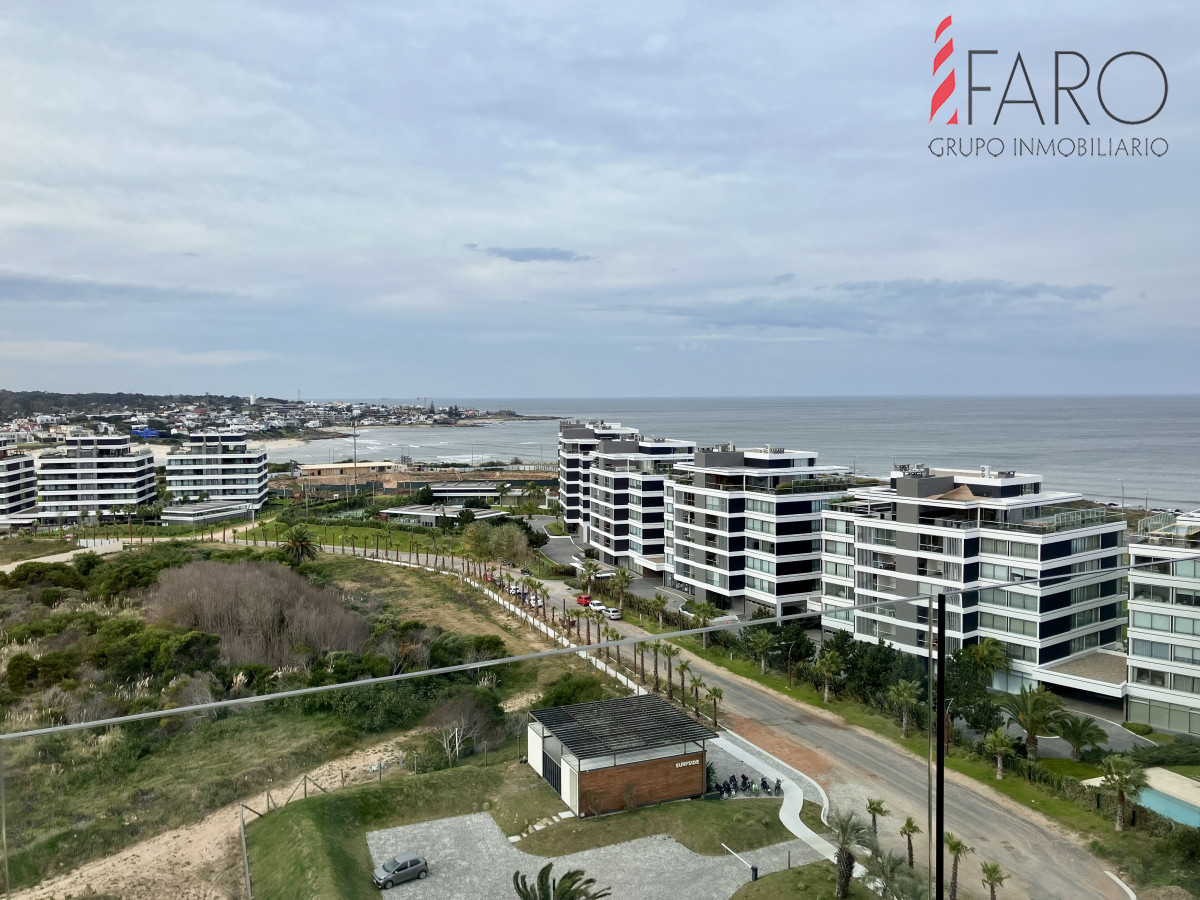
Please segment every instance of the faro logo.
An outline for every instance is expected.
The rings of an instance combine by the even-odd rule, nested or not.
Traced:
[[[1070,116],[1073,123],[1076,114],[1085,126],[1102,114],[1112,121],[1125,125],[1142,125],[1155,119],[1165,107],[1169,90],[1168,76],[1160,62],[1150,54],[1139,50],[1127,50],[1115,54],[1101,64],[1092,81],[1093,65],[1086,55],[1074,50],[1055,50],[1053,62],[1053,82],[1035,87],[1021,53],[1017,52],[1008,71],[1007,79],[994,109],[990,124],[997,125],[1008,106],[1032,107],[1040,124],[1045,125],[1049,105],[1053,108],[1052,124],[1059,125],[1063,116]],[[944,124],[959,125],[957,106],[951,103],[956,87],[953,38],[947,35],[953,19],[948,16],[936,27],[934,40],[936,45],[933,67],[935,86],[931,101],[929,121],[949,113]],[[985,98],[974,95],[993,93],[993,85],[982,83],[983,76],[976,74],[976,58],[1000,55],[996,49],[972,49],[967,51],[966,101],[968,125],[974,124],[976,105],[984,106]],[[1132,76],[1140,83],[1148,78],[1153,87],[1137,91],[1138,109],[1115,111],[1111,96],[1120,79]]]

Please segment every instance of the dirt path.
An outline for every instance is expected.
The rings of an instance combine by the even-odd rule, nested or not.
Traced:
[[[195,824],[166,832],[106,858],[90,862],[84,867],[12,895],[20,900],[58,900],[95,893],[150,900],[241,900],[245,897],[244,874],[239,835],[239,803],[234,803],[216,810]],[[366,768],[384,761],[389,768],[401,760],[399,745],[411,735],[395,736],[329,762],[309,772],[309,795],[320,792],[310,784],[314,781],[329,791],[378,778],[378,772]],[[289,796],[303,797],[302,776],[271,791],[272,803],[283,804]],[[265,791],[243,799],[247,805],[262,812],[267,803]]]

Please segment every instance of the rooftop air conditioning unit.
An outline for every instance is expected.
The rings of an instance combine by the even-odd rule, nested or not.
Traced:
[[[980,466],[980,476],[984,478],[990,477],[990,467],[985,465]]]

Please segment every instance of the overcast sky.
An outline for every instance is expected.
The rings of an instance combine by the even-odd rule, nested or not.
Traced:
[[[0,17],[0,388],[217,392],[318,396],[628,396],[1197,392],[1200,143],[1200,6],[1194,3],[956,3],[936,12],[928,3],[537,2],[119,2],[6,2]],[[1103,114],[1094,87],[1104,61],[1129,49],[1154,55],[1171,87],[1163,112],[1146,125],[1120,125]],[[1011,158],[1014,138],[1164,138],[1164,157]],[[1122,119],[1148,114],[1162,93],[1161,79],[1143,57],[1121,57],[1104,76],[1107,105]],[[1054,50],[1074,50],[1087,57],[1091,78],[1077,94],[1090,126],[1063,99],[1062,124],[1053,124]],[[952,36],[958,89],[939,117],[957,108],[961,125],[929,124],[933,55]],[[1003,138],[1001,158],[934,158],[927,146],[935,136]],[[1048,124],[1026,103],[991,119],[1019,50]],[[976,59],[975,124],[966,126],[966,50],[997,49]],[[947,12],[955,21],[936,45],[934,30]],[[1019,72],[1011,96],[1029,96]]]

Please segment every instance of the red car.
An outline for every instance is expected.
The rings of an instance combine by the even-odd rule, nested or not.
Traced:
[[[585,606],[589,605],[591,601],[591,596],[586,594],[577,596],[576,601],[578,605]]]

